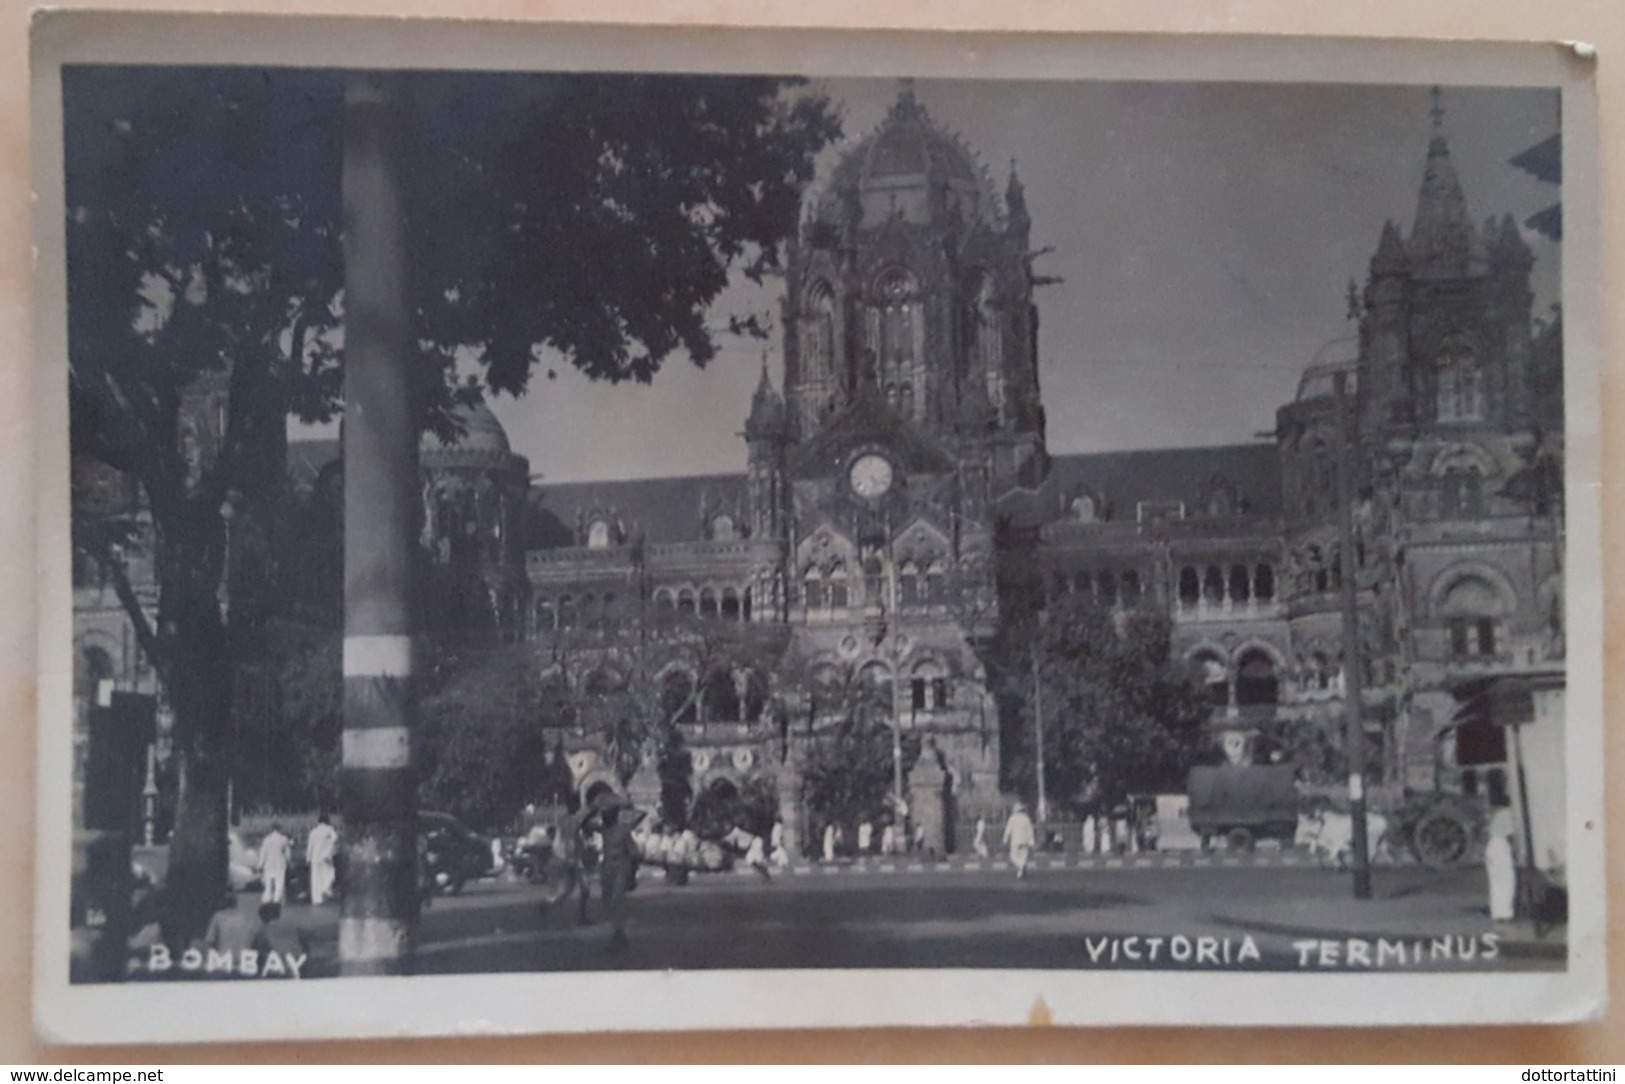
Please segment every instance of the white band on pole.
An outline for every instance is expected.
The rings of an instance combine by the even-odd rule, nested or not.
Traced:
[[[344,637],[343,656],[343,676],[348,677],[409,677],[412,671],[412,637],[404,635],[352,635]]]
[[[410,734],[406,727],[393,726],[364,729],[344,730],[342,738],[342,763],[345,768],[374,769],[396,769],[410,766]]]

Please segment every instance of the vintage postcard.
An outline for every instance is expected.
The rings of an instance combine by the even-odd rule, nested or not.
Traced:
[[[731,31],[51,13],[34,26],[43,641],[36,1017],[46,1036],[74,1042],[780,1026],[1557,1022],[1594,1016],[1604,1005],[1595,101],[1590,58],[1563,47]]]

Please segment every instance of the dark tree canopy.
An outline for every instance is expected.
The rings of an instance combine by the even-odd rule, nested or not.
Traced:
[[[1044,726],[1046,790],[1052,807],[1083,812],[1115,808],[1133,793],[1183,790],[1187,771],[1201,754],[1207,705],[1191,672],[1171,658],[1167,618],[1137,613],[1119,614],[1067,596],[1051,602],[1040,621],[1011,622],[1002,632],[994,654],[1001,699],[1015,706],[1015,728],[1006,744],[1007,784],[1031,796],[1037,792],[1033,704],[1033,663],[1036,654]]]
[[[274,522],[284,482],[287,419],[328,420],[341,408],[344,307],[341,190],[345,72],[329,70],[80,66],[63,71],[71,452],[133,477],[150,518],[159,591],[155,626],[137,603],[119,553],[130,532],[118,524],[98,530],[94,510],[77,509],[74,542],[109,573],[172,704],[184,786],[170,863],[171,889],[193,901],[182,926],[204,919],[224,886],[226,792],[231,773],[232,674],[257,648],[257,629],[279,606]],[[705,364],[717,352],[706,311],[736,271],[755,278],[777,264],[779,242],[792,234],[816,152],[839,132],[827,102],[773,78],[422,73],[407,77],[413,136],[394,165],[408,182],[408,280],[419,353],[409,370],[422,424],[454,436],[450,406],[487,388],[521,394],[538,359],[555,356],[598,379],[647,381],[674,355]],[[250,571],[244,553],[270,555]]]

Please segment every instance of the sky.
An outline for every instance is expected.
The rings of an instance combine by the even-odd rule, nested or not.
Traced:
[[[915,94],[935,120],[960,134],[987,164],[1001,192],[1013,158],[1026,188],[1034,247],[1053,247],[1034,268],[1064,281],[1039,290],[1041,382],[1053,454],[1246,442],[1273,427],[1275,408],[1294,397],[1299,373],[1313,361],[1352,357],[1354,325],[1345,318],[1347,282],[1364,278],[1385,218],[1410,229],[1433,123],[1429,87],[1312,85],[1011,82],[920,80]],[[553,482],[742,471],[746,454],[740,432],[764,359],[776,386],[782,373],[781,344],[722,336],[720,355],[703,371],[675,357],[649,386],[596,385],[561,365],[556,380],[536,379],[526,399],[499,398],[491,405],[534,472]],[[1557,93],[1549,90],[1446,88],[1442,125],[1475,222],[1509,212],[1519,221],[1557,200],[1558,192],[1510,166],[1507,159],[1558,130]],[[883,118],[899,88],[889,79],[817,81],[842,109],[846,137],[821,158],[820,178]],[[714,311],[718,327],[730,312],[777,313],[779,281],[729,288]],[[1535,257],[1536,314],[1558,300],[1558,246],[1525,230]]]

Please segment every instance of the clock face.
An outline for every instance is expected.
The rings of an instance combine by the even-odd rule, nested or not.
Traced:
[[[888,491],[893,481],[893,469],[891,464],[885,457],[875,454],[866,454],[854,461],[849,472],[849,479],[852,489],[858,496],[869,499],[878,498]]]

